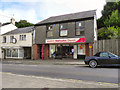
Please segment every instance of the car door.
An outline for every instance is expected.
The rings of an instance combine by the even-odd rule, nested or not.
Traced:
[[[118,57],[111,53],[109,53],[109,56],[110,64],[119,64]]]
[[[110,64],[110,59],[109,61],[108,53],[106,52],[101,52],[100,55],[99,60],[100,64]]]

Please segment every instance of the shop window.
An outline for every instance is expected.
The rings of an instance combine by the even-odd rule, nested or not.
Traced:
[[[26,40],[26,35],[20,35],[20,40]]]
[[[78,47],[78,55],[85,55],[85,45],[83,44],[79,44]]]
[[[47,28],[47,37],[53,37],[53,25],[48,25]]]
[[[12,49],[12,57],[18,57],[18,49]]]
[[[10,36],[10,43],[13,43],[14,36]]]
[[[6,49],[6,55],[7,57],[11,57],[11,49]]]
[[[79,21],[77,22],[76,23],[76,35],[81,35],[81,36],[85,35],[85,30],[84,32],[85,28],[85,22],[83,21]]]
[[[6,43],[6,36],[4,36],[3,39],[3,43]]]
[[[60,24],[60,36],[67,36],[68,34],[67,25],[68,27],[67,23],[64,23]]]

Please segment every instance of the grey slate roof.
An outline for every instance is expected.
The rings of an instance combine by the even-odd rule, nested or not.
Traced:
[[[46,24],[51,23],[59,22],[73,20],[82,19],[91,17],[95,17],[93,16],[96,15],[96,10],[92,10],[90,11],[86,11],[77,13],[67,14],[58,16],[54,16],[44,20],[35,24],[35,26],[38,25]]]
[[[22,28],[18,28],[16,29],[11,31],[4,34],[2,35],[8,35],[15,34],[28,33],[32,32],[34,27],[35,26],[31,26],[29,27]]]

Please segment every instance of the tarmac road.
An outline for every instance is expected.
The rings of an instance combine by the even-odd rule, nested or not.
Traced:
[[[97,68],[93,69],[88,67],[89,66],[79,65],[32,65],[16,64],[2,64],[2,72],[9,72],[14,74],[25,75],[39,76],[55,78],[70,79],[80,80],[89,81],[102,82],[113,83],[118,84],[118,68],[111,68],[105,67]]]

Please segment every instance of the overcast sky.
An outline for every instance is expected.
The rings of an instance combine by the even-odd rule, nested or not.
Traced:
[[[0,22],[5,23],[5,22],[9,22],[10,18],[13,17],[14,17],[16,21],[22,20],[26,20],[30,22],[35,24],[36,23],[49,17],[54,16],[66,14],[72,13],[85,11],[92,10],[97,10],[97,18],[100,18],[101,16],[101,11],[102,11],[105,4],[106,4],[105,0],[0,0]]]

